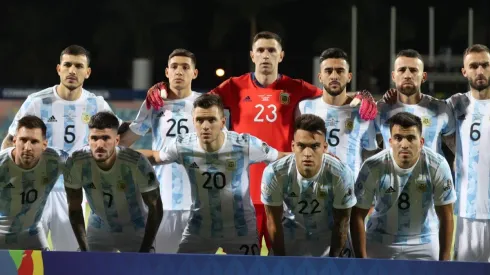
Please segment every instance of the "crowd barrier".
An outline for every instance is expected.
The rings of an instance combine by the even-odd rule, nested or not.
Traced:
[[[9,251],[0,251],[0,274],[5,275],[105,275],[134,275],[159,274],[182,275],[192,274],[207,275],[287,275],[292,274],[296,275],[339,274],[360,275],[391,274],[402,275],[415,274],[419,275],[438,274],[448,275],[453,274],[490,274],[490,264],[484,263],[387,260],[327,258],[297,257],[278,257],[215,255],[165,254],[117,253],[50,252],[13,250]]]

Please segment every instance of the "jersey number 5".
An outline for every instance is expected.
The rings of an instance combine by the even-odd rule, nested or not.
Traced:
[[[276,121],[277,117],[277,107],[273,104],[269,104],[266,108],[271,110],[271,116],[268,115],[270,114],[265,114],[262,116],[263,111],[264,113],[265,107],[265,106],[261,104],[258,104],[254,106],[256,107],[254,108],[259,109],[259,110],[257,114],[254,119],[255,122],[264,122],[264,117],[268,122],[272,122]]]
[[[75,140],[75,132],[74,130],[75,126],[73,125],[67,125],[65,128],[64,139],[65,143],[73,143]]]

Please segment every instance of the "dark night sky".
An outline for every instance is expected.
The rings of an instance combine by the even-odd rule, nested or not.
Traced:
[[[205,89],[212,88],[223,80],[214,75],[216,68],[222,67],[228,72],[226,76],[239,75],[249,70],[250,28],[249,14],[256,10],[257,29],[278,32],[284,39],[285,60],[280,66],[281,73],[311,81],[312,73],[312,58],[326,48],[336,46],[350,53],[350,5],[357,3],[359,19],[358,42],[358,87],[370,87],[370,77],[378,78],[378,89],[385,89],[389,84],[390,61],[389,57],[390,1],[352,1],[242,0],[174,1],[142,0],[138,1],[118,0],[46,1],[9,1],[0,22],[0,61],[3,65],[0,81],[0,87],[33,87],[42,88],[59,82],[55,69],[61,49],[71,44],[80,44],[92,52],[92,75],[85,87],[115,88],[130,88],[131,60],[136,56],[150,57],[154,61],[153,81],[162,80],[168,55],[174,48],[183,47],[193,51],[197,56],[200,75],[192,87]],[[424,54],[428,54],[428,5],[411,2],[405,5],[397,5],[397,38],[396,49],[413,48]],[[435,53],[449,46],[454,54],[460,55],[467,45],[467,4],[454,7],[436,4]],[[475,19],[474,43],[490,44],[490,33],[486,28],[490,22],[490,4],[482,1],[472,1]]]

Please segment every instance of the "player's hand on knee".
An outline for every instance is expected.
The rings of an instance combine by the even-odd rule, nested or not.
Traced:
[[[387,91],[386,92],[383,96],[383,101],[386,103],[391,105],[396,103],[397,101],[397,90],[394,88],[392,88]]]
[[[155,110],[159,110],[162,107],[164,106],[164,99],[166,99],[168,94],[167,91],[167,84],[164,82],[159,82],[154,85],[147,91],[146,102],[146,106],[148,110],[152,108],[152,106]]]
[[[357,92],[355,97],[350,104],[350,106],[354,107],[358,105],[360,103],[359,113],[361,118],[362,119],[367,121],[376,119],[377,113],[377,106],[375,101],[370,92],[366,90],[362,90]]]

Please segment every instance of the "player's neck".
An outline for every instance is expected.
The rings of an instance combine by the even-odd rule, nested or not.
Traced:
[[[200,144],[201,146],[205,151],[210,153],[218,151],[222,146],[224,144],[225,134],[221,131],[217,139],[210,143],[206,144],[205,144],[200,141]]]
[[[61,98],[68,101],[74,101],[80,98],[80,97],[82,93],[82,86],[80,86],[77,88],[73,90],[68,89],[67,87],[62,84],[61,84],[56,87],[56,91],[58,95]]]
[[[395,158],[395,161],[398,167],[402,169],[409,169],[413,167],[413,166],[417,164],[418,160],[420,157],[420,156],[410,162],[403,162],[400,160],[396,160]]]
[[[418,92],[412,95],[408,96],[405,95],[399,92],[398,93],[398,99],[401,103],[410,105],[414,105],[419,103],[422,99],[423,96],[421,92]]]
[[[192,91],[190,85],[188,88],[180,90],[170,87],[167,97],[167,99],[171,100],[182,99],[187,97],[191,95]]]
[[[273,72],[275,73],[264,75],[266,74],[261,74],[260,72],[256,72],[254,73],[256,81],[259,83],[264,87],[266,87],[275,82],[278,78],[278,72]]]
[[[472,97],[478,100],[485,100],[490,99],[490,87],[480,91],[473,89],[471,89],[471,93]]]
[[[313,171],[305,171],[304,168],[298,167],[297,166],[298,171],[302,177],[308,179],[314,177],[319,171],[321,167],[319,166],[318,168]]]
[[[349,104],[352,99],[347,95],[346,90],[339,94],[334,96],[329,94],[324,88],[322,98],[324,102],[330,105],[335,106],[341,106]]]
[[[102,170],[104,171],[108,171],[113,167],[117,157],[116,150],[115,148],[114,152],[106,161],[102,162],[96,162],[97,166]]]

